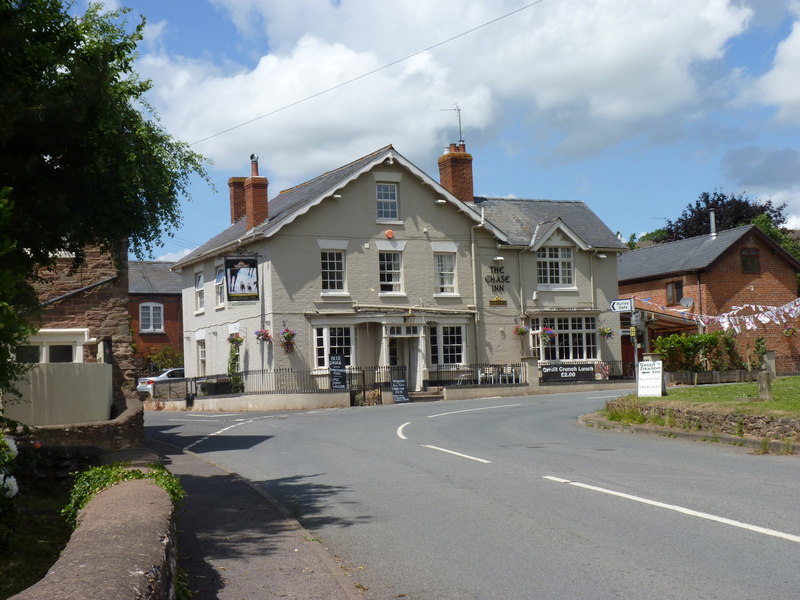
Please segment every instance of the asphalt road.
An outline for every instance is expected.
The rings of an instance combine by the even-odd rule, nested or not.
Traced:
[[[364,599],[410,598],[416,600],[515,599],[667,599],[796,599],[800,594],[800,457],[755,455],[740,447],[586,428],[577,423],[577,416],[600,408],[610,392],[588,393],[284,413],[146,413],[147,435],[189,449],[263,487],[280,500],[351,572],[355,581],[365,588]]]

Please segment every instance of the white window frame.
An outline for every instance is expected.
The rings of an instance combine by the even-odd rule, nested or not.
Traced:
[[[576,289],[574,261],[575,252],[572,247],[546,246],[536,250],[537,264],[537,284],[540,289]]]
[[[39,351],[39,363],[51,363],[51,348],[54,346],[69,346],[72,350],[72,363],[83,363],[84,346],[97,344],[96,338],[89,338],[89,328],[75,328],[55,329],[43,328],[33,335],[25,345],[38,347]]]
[[[202,377],[206,375],[207,363],[207,356],[206,339],[197,339],[196,342],[197,360],[198,372],[198,376]]]
[[[346,255],[345,251],[341,249],[324,248],[320,250],[320,279],[321,293],[324,295],[338,295],[347,294],[346,287]],[[339,275],[339,281],[340,287],[326,288],[326,273]],[[337,262],[341,265],[340,269],[324,268],[326,264],[330,267],[333,262]],[[331,255],[336,255],[332,262]],[[330,277],[327,282],[331,282]]]
[[[403,272],[403,252],[394,250],[379,250],[378,254],[379,270],[379,296],[395,296],[404,295]]]
[[[195,279],[194,286],[195,313],[200,313],[204,312],[204,287],[205,283],[204,278],[204,274],[201,270],[194,274]]]
[[[543,361],[576,362],[596,361],[600,359],[598,342],[597,323],[597,317],[593,316],[563,314],[539,318],[531,318],[532,347],[534,351],[534,356]],[[556,333],[556,338],[545,346],[540,335],[543,327],[552,328]]]
[[[225,270],[224,265],[215,265],[215,278],[214,282],[215,296],[215,308],[222,308],[225,306],[226,288]]]
[[[399,222],[399,187],[397,183],[389,182],[376,182],[376,221],[380,223],[389,222]]]
[[[455,252],[434,252],[435,278],[435,285],[434,296],[458,296],[458,291],[456,284],[456,262],[457,260]],[[443,265],[440,259],[450,259],[451,265]],[[450,270],[445,270],[444,267],[450,267]]]
[[[331,332],[333,329],[335,337],[340,335],[344,332],[338,330],[347,330],[346,334],[349,338],[349,342],[348,351],[344,353],[345,358],[344,363],[346,367],[350,367],[354,366],[355,356],[355,328],[349,325],[318,325],[314,327],[315,365],[317,369],[329,369],[329,357],[331,349]]]
[[[164,307],[163,303],[153,302],[140,303],[139,310],[139,333],[165,333],[165,320]],[[159,309],[159,318],[157,323],[153,316],[155,309]],[[144,326],[146,319],[149,324],[148,328]],[[145,312],[149,312],[149,316],[145,319]]]
[[[432,366],[466,365],[466,328],[463,324],[441,323],[429,325],[428,334],[430,355],[430,362]],[[447,358],[451,358],[454,353],[453,349],[456,345],[452,343],[447,343],[447,336],[452,336],[454,328],[459,330],[458,335],[460,339],[459,347],[455,352],[460,354],[460,360],[454,361],[446,361]]]

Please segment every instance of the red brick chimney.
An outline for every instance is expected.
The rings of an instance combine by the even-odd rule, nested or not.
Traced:
[[[258,155],[252,153],[251,158],[251,176],[245,179],[243,184],[244,198],[244,212],[247,219],[247,230],[250,230],[268,220],[268,181],[266,177],[262,177],[258,175]]]
[[[459,199],[464,202],[474,202],[472,163],[472,155],[466,152],[465,145],[462,141],[457,144],[451,143],[448,151],[438,159],[441,185]]]
[[[235,223],[245,215],[244,183],[247,178],[241,177],[231,177],[228,181],[230,196],[230,208],[231,224]]]

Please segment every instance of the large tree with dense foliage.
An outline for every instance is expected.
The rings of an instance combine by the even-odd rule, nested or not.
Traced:
[[[741,193],[728,195],[718,191],[711,193],[703,192],[693,204],[689,204],[683,211],[680,217],[674,221],[668,220],[662,234],[655,241],[661,242],[674,241],[710,233],[710,211],[714,209],[717,232],[749,224],[759,215],[763,214],[767,215],[774,226],[779,227],[785,223],[786,219],[782,212],[786,205],[774,206],[771,201],[760,203]]]
[[[207,180],[202,158],[162,129],[144,97],[151,83],[140,79],[132,67],[137,44],[141,40],[144,21],[130,28],[124,19],[125,11],[102,12],[100,6],[92,5],[82,17],[71,13],[71,3],[55,0],[0,0],[0,187],[5,191],[0,198],[0,355],[0,364],[11,362],[13,348],[25,339],[27,324],[38,309],[27,276],[51,265],[58,252],[69,252],[80,261],[87,246],[97,246],[115,255],[125,239],[138,256],[150,256],[162,237],[180,225],[179,199],[187,193],[190,177],[196,173]],[[13,374],[0,369],[0,391],[12,388]],[[6,281],[17,282],[9,290]]]

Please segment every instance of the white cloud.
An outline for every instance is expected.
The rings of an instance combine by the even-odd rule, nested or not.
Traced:
[[[765,104],[777,106],[778,111],[778,118],[783,122],[800,126],[800,79],[797,75],[800,70],[800,21],[795,21],[790,35],[779,44],[772,69],[758,80],[752,93],[751,99]]]
[[[501,127],[504,105],[525,106],[524,122],[555,132],[561,155],[586,156],[638,135],[678,129],[682,121],[701,112],[706,81],[700,82],[697,67],[722,59],[727,41],[743,32],[751,11],[722,0],[600,0],[590,4],[577,0],[540,3],[439,47],[330,92],[196,145],[195,149],[212,158],[220,169],[242,171],[251,152],[260,153],[268,174],[279,173],[287,179],[271,182],[283,187],[390,143],[412,159],[430,155],[457,136],[454,117],[441,111],[457,102],[463,111],[466,138]],[[455,11],[452,2],[428,0],[351,0],[336,4],[317,1],[215,0],[256,48],[267,42],[271,50],[252,68],[224,69],[208,61],[151,51],[139,60],[138,69],[155,83],[153,100],[167,128],[180,139],[192,142],[282,108],[520,8],[520,1],[500,0],[464,3]]]
[[[154,259],[158,261],[171,262],[176,262],[188,254],[193,250],[189,249],[184,249],[179,251],[166,253],[162,255],[158,256]]]

